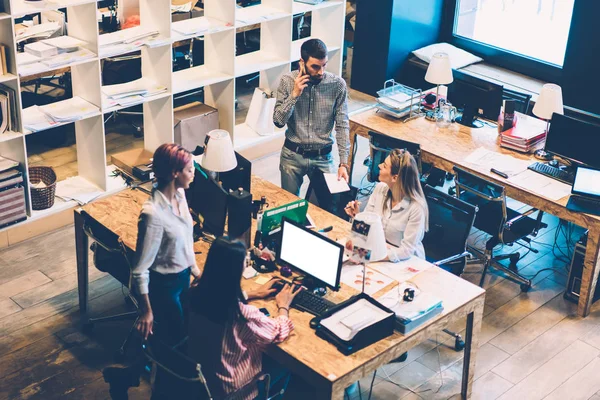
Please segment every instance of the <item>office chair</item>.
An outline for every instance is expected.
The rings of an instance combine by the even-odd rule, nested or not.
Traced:
[[[102,59],[101,63],[102,77],[102,85],[108,85],[126,83],[138,79],[142,77],[141,70],[141,54],[137,53],[115,57],[109,57]],[[134,128],[134,137],[143,137],[143,126],[133,121],[130,117],[137,116],[143,116],[143,111],[128,111],[118,110],[110,112],[104,120],[105,124],[112,120],[116,121],[119,116],[124,116],[128,124]],[[142,108],[140,104],[137,108]]]
[[[128,251],[121,239],[114,233],[95,220],[84,211],[81,212],[84,214],[84,224],[83,228],[84,232],[93,242],[91,248],[94,254],[93,258],[95,266],[101,271],[107,272],[128,288],[126,298],[126,302],[130,303],[135,307],[135,311],[127,312],[109,316],[97,318],[89,318],[83,327],[83,331],[90,332],[94,328],[95,324],[105,322],[125,320],[134,320],[127,336],[116,355],[118,362],[124,359],[130,341],[133,336],[135,323],[138,318],[138,301],[134,295],[132,287],[131,272],[132,266],[131,259],[132,255]]]
[[[467,249],[467,241],[477,213],[477,207],[440,191],[426,184],[424,190],[429,212],[429,229],[423,240],[427,260],[459,277],[463,272],[468,258],[473,257]],[[445,328],[443,331],[455,338],[455,351],[464,350],[465,343],[460,335]]]
[[[483,286],[486,273],[490,266],[500,270],[519,283],[522,291],[527,292],[531,287],[531,280],[518,273],[517,263],[522,256],[517,252],[494,256],[494,249],[498,244],[511,246],[516,243],[535,253],[539,252],[531,246],[531,240],[528,236],[536,236],[540,229],[548,226],[542,222],[543,212],[534,208],[530,209],[524,213],[520,213],[507,207],[505,190],[503,186],[493,183],[457,167],[454,167],[457,198],[477,206],[479,210],[474,224],[476,228],[492,236],[486,243],[484,251],[469,246],[469,250],[473,252],[480,259],[484,261],[484,267],[479,286]],[[510,259],[509,267],[505,266],[498,261]],[[529,215],[538,211],[537,217],[532,219]]]
[[[369,138],[370,154],[368,164],[368,170],[367,179],[371,182],[377,182],[379,179],[379,164],[382,163],[392,150],[396,148],[408,150],[410,154],[414,157],[417,163],[420,175],[420,179],[423,185],[427,184],[431,186],[438,186],[442,185],[445,177],[445,172],[428,164],[423,165],[420,144],[392,137],[388,135],[373,131],[369,131]]]
[[[505,87],[503,89],[503,100],[515,100],[515,111],[525,114],[527,114],[529,110],[530,101],[532,96],[531,94],[527,94],[512,90]]]
[[[151,377],[152,391],[152,398],[186,400],[190,399],[207,400],[217,399],[210,390],[208,383],[202,372],[200,364],[180,352],[177,348],[173,348],[155,339],[143,344],[143,352],[153,365],[153,369]],[[281,395],[278,393],[273,397],[268,396],[270,385],[270,374],[260,374],[244,386],[220,399],[227,400],[232,400],[243,398],[243,394],[251,393],[258,389],[259,395],[256,399],[269,400]]]

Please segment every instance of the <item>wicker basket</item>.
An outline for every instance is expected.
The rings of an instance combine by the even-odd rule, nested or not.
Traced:
[[[41,210],[49,208],[53,206],[55,197],[56,181],[57,177],[52,167],[42,166],[34,166],[29,168],[29,179],[30,183],[32,208],[34,210]],[[41,181],[47,186],[43,188],[37,188],[33,186]]]

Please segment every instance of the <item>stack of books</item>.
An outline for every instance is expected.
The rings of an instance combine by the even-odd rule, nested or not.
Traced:
[[[17,111],[16,94],[15,90],[5,85],[0,84],[0,133],[3,133],[18,130],[17,123]]]
[[[525,153],[528,153],[542,146],[543,143],[546,137],[546,123],[539,119],[519,113],[515,124],[512,128],[500,133],[500,146]]]
[[[0,157],[0,227],[4,227],[27,219],[25,201],[25,196],[22,173],[19,169],[19,162]]]

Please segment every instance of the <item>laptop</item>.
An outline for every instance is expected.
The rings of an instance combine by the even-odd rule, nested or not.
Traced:
[[[577,168],[570,198],[567,204],[566,208],[572,211],[581,212],[600,216],[600,169],[581,166]]]

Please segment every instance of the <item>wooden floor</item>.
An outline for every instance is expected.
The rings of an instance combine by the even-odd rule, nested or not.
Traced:
[[[117,322],[98,325],[92,334],[83,334],[79,329],[74,234],[72,226],[0,251],[0,399],[109,399],[108,387],[103,381],[101,369],[113,363],[113,354],[131,326],[131,322]],[[531,276],[544,269],[551,268],[538,274],[529,293],[520,293],[519,286],[494,272],[486,279],[486,306],[478,355],[473,399],[600,399],[600,305],[595,305],[590,316],[584,319],[576,317],[576,306],[563,299],[567,268],[566,258],[553,255],[552,246],[559,228],[557,243],[564,251],[566,240],[558,219],[548,215],[544,218],[550,227],[541,232],[534,246],[540,253],[530,253],[518,264],[522,273]],[[458,398],[463,353],[452,350],[453,339],[441,332],[429,340],[412,349],[406,362],[391,364],[377,372],[372,399],[441,399]],[[90,305],[93,315],[112,314],[126,310],[120,284],[91,267]],[[280,155],[276,154],[253,162],[253,173],[279,184],[278,164]],[[357,185],[366,172],[361,163],[369,151],[367,141],[360,141],[353,183]],[[149,386],[144,380],[140,387],[129,390],[131,399],[149,399]],[[481,264],[469,265],[463,277],[473,282],[479,282]],[[487,237],[475,230],[470,237],[471,244],[482,247]],[[361,380],[361,389],[367,392],[372,377]],[[510,252],[523,249],[507,247],[501,251]],[[115,135],[114,140],[122,140],[122,146],[132,146]],[[464,322],[454,327],[458,331],[464,330]],[[576,229],[572,237],[577,238],[581,231]],[[521,204],[513,202],[511,207],[520,208]],[[358,398],[358,390],[349,397]]]

